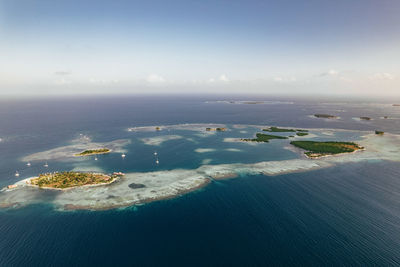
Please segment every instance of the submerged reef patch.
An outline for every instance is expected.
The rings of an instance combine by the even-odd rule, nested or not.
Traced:
[[[179,135],[161,135],[163,136],[159,136],[147,138],[142,138],[141,140],[144,144],[149,145],[155,146],[159,146],[163,143],[172,140],[182,139],[183,137]]]
[[[178,169],[144,172],[135,172],[127,173],[112,183],[91,187],[76,187],[63,191],[34,188],[26,183],[27,179],[14,183],[15,187],[3,188],[0,192],[0,206],[4,208],[20,207],[37,203],[49,203],[59,210],[87,209],[92,210],[100,210],[124,207],[175,197],[204,187],[215,179],[225,179],[251,175],[261,175],[271,176],[297,172],[302,172],[334,166],[338,164],[374,160],[384,160],[400,162],[400,136],[387,133],[383,135],[377,135],[373,132],[353,141],[366,149],[355,153],[341,154],[313,159],[307,158],[301,150],[294,150],[299,158],[294,159],[265,161],[250,163],[234,163],[210,165],[212,159],[206,158],[201,161],[203,165],[193,169]],[[120,149],[127,141],[118,140],[108,143],[107,148],[112,142],[117,142],[112,149]],[[241,140],[239,139],[226,137],[223,141]],[[290,140],[282,140],[283,146],[289,145]],[[311,130],[320,134],[325,130]],[[51,152],[46,151],[46,156],[52,156]],[[226,150],[233,151],[232,148],[223,148]],[[61,151],[55,150],[56,155]],[[335,130],[329,130],[335,134]]]
[[[128,143],[129,145],[131,141],[127,139],[121,139],[103,143],[97,142],[92,142],[89,138],[81,138],[75,139],[71,141],[72,145],[63,146],[56,148],[36,153],[23,157],[21,160],[26,162],[35,161],[60,160],[68,158],[78,158],[75,156],[83,151],[87,151],[91,150],[95,151],[98,149],[104,149],[105,146],[110,151],[118,153],[123,153],[127,151],[123,149]]]

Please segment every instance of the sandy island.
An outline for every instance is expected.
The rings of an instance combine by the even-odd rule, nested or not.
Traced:
[[[46,197],[38,189],[26,183],[27,179],[15,183],[15,188],[3,188],[0,192],[0,208],[20,207],[35,203],[51,203],[57,210],[69,210],[78,209],[101,210],[125,207],[175,197],[202,188],[214,180],[235,178],[240,176],[257,175],[275,176],[283,174],[309,171],[333,166],[344,163],[377,160],[400,161],[400,135],[389,134],[379,135],[371,133],[363,136],[357,141],[364,149],[353,153],[337,154],[333,156],[311,159],[301,156],[297,159],[274,161],[267,161],[255,163],[243,164],[239,163],[233,164],[203,165],[196,169],[187,170],[179,169],[151,172],[137,173],[128,173],[124,176],[108,184],[101,184],[94,186],[84,186],[74,187],[67,190],[50,190],[44,189],[44,191],[53,191],[50,197]],[[304,150],[298,154],[303,154]]]

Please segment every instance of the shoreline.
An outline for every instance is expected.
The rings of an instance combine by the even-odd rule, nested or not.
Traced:
[[[198,131],[202,131],[206,132],[205,128],[208,126],[213,126],[218,127],[216,126],[226,127],[229,125],[234,128],[238,129],[242,129],[248,127],[250,127],[262,130],[262,129],[270,127],[289,128],[300,128],[304,130],[317,131],[330,131],[353,132],[371,133],[375,130],[364,130],[336,128],[312,128],[292,126],[270,125],[252,124],[229,124],[207,123],[186,123],[184,124],[172,124],[158,125],[158,127],[165,127],[162,129],[169,130],[181,130]],[[125,128],[126,131],[131,132],[154,132],[156,125],[152,126],[138,126]],[[396,133],[386,132],[391,134],[398,135]],[[203,129],[199,129],[199,127],[206,127]]]
[[[148,203],[164,200],[173,199],[183,195],[191,192],[196,191],[207,186],[207,185],[211,183],[211,179],[204,179],[204,182],[194,187],[178,190],[177,194],[171,195],[167,195],[156,197],[150,197],[139,202],[135,203],[122,203],[118,205],[114,205],[98,207],[88,205],[68,204],[64,205],[63,207],[66,211],[83,210],[102,211],[120,208],[125,208],[130,207],[136,205],[142,205]]]
[[[112,151],[110,148],[109,151],[105,152],[95,152],[88,154],[81,155],[80,153],[76,154],[74,154],[74,157],[84,157],[94,155],[104,154],[108,154],[112,152]]]
[[[111,181],[104,183],[92,184],[75,186],[66,188],[62,188],[46,187],[45,186],[41,187],[34,185],[29,182],[27,185],[28,186],[40,189],[51,190],[62,191],[66,191],[79,188],[85,188],[101,186],[109,185],[115,182],[118,178],[117,176],[117,178],[113,178]]]
[[[308,171],[335,166],[344,163],[367,161],[376,159],[400,162],[400,148],[396,145],[400,140],[400,135],[388,134],[379,137],[370,131],[365,131],[369,133],[362,136],[363,132],[359,131],[361,136],[357,141],[364,148],[352,152],[327,155],[316,158],[309,158],[305,155],[303,150],[297,149],[302,156],[295,159],[256,162],[252,163],[237,163],[210,165],[204,164],[194,169],[182,169],[166,170],[138,173],[127,173],[124,179],[114,179],[108,183],[78,186],[64,189],[54,188],[42,188],[26,183],[34,177],[24,179],[16,182],[17,188],[1,190],[0,199],[0,207],[20,207],[34,203],[47,202],[34,190],[28,190],[28,188],[55,190],[61,193],[51,202],[56,209],[67,210],[87,209],[92,210],[105,210],[142,204],[165,199],[169,199],[203,188],[214,180],[232,179],[243,176],[259,175],[274,176]],[[143,184],[144,188],[134,189],[128,188],[131,182]]]
[[[17,187],[11,188],[3,187],[0,191],[12,191],[24,186],[39,189],[49,190],[62,191],[66,191],[74,189],[87,188],[101,186],[109,185],[117,181],[121,177],[114,177],[110,176],[108,177],[112,178],[109,182],[103,183],[93,184],[81,185],[65,188],[61,188],[49,187],[45,186],[41,187],[37,185],[32,184],[30,180],[38,178],[38,176],[37,176],[26,178],[17,182],[13,184],[10,184]]]

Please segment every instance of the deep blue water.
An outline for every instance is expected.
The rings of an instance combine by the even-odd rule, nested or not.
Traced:
[[[400,167],[398,163],[378,161],[341,165],[329,169],[271,177],[263,176],[252,176],[212,183],[203,189],[177,198],[119,210],[59,212],[47,205],[28,206],[21,209],[0,210],[0,266],[86,266],[201,265],[391,265],[400,265]],[[65,99],[8,100],[0,101],[0,172],[0,188],[19,179],[12,174],[24,165],[18,158],[26,155],[66,144],[80,133],[91,135],[97,141],[107,141],[130,136],[124,129],[133,126],[186,123],[222,123],[265,124],[303,128],[315,127],[366,130],[380,129],[391,133],[400,133],[400,109],[391,106],[389,101],[373,104],[362,101],[316,100],[265,98],[265,100],[293,101],[294,104],[242,105],[222,103],[205,103],[206,100],[219,100],[233,98],[211,96],[191,97],[129,97]],[[338,115],[342,119],[335,121],[318,120],[308,116],[315,113],[328,113]],[[356,121],[352,117],[369,116],[373,118],[371,122]],[[35,173],[41,169],[32,165],[30,172]],[[378,119],[387,115],[392,119]]]

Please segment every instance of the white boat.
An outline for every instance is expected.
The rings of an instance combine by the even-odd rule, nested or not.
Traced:
[[[48,164],[47,161],[44,165],[45,168],[46,166],[46,168],[50,166]]]
[[[18,176],[20,175],[18,171],[16,171],[15,176],[19,177]]]
[[[127,156],[124,154],[122,154],[121,157],[124,158]]]
[[[159,164],[159,160],[156,160],[156,164]]]
[[[25,165],[30,166],[31,166],[31,163],[29,162]]]
[[[98,159],[96,156],[95,158],[96,162]]]
[[[155,157],[158,153],[156,152],[154,152]]]

